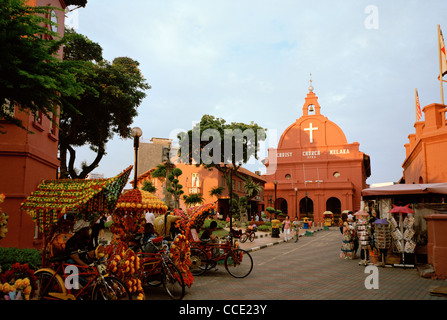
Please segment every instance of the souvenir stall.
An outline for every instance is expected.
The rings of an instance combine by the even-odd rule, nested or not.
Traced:
[[[369,214],[363,211],[359,211],[353,215],[356,217],[357,229],[357,234],[360,248],[362,251],[362,255],[363,259],[358,263],[360,264],[367,265],[369,261],[369,250],[371,249],[370,242],[370,233]]]
[[[113,178],[103,179],[93,179],[89,180],[81,179],[65,179],[45,180],[40,183],[36,189],[21,205],[21,209],[26,211],[36,223],[43,236],[44,243],[42,257],[42,266],[45,267],[50,257],[59,253],[63,252],[66,241],[70,238],[73,233],[73,227],[77,221],[84,221],[88,224],[93,224],[97,219],[101,213],[111,213],[115,208],[116,202],[124,187],[127,181],[133,166],[131,166]]]
[[[416,245],[416,243],[413,238],[415,232],[413,228],[414,223],[413,210],[409,208],[409,205],[403,206],[397,206],[393,205],[393,207],[389,212],[393,215],[390,217],[391,235],[393,239],[394,246],[394,250],[398,252],[401,256],[401,263],[397,264],[394,264],[394,266],[399,267],[415,267],[414,263],[406,263],[405,259],[413,255],[413,262],[414,260],[414,252]]]
[[[377,265],[385,266],[385,256],[386,252],[390,249],[391,245],[391,235],[390,226],[389,222],[385,219],[377,219],[374,223],[374,237],[375,249],[379,250],[380,256],[380,261]]]

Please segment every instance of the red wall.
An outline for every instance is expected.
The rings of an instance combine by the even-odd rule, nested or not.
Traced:
[[[19,111],[15,108],[16,117],[22,120],[25,128],[34,134],[28,133],[27,131],[1,120],[2,130],[8,133],[0,135],[0,193],[4,193],[6,198],[1,207],[9,216],[8,231],[5,238],[0,241],[0,246],[7,247],[29,248],[40,245],[39,239],[34,239],[35,233],[35,224],[27,213],[20,210],[20,205],[35,189],[42,179],[55,179],[59,162],[57,157],[58,147],[58,130],[50,132],[51,121],[44,116],[40,123],[35,121],[34,116]],[[50,5],[65,9],[65,5],[60,0],[52,0],[42,1],[38,0],[37,5]],[[58,31],[63,37],[64,12],[57,12],[60,27]],[[35,5],[37,1],[28,1],[28,5]],[[58,51],[61,57],[62,51]]]

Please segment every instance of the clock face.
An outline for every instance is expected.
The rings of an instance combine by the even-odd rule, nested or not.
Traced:
[[[55,25],[51,25],[51,29],[53,32],[57,32],[58,31],[58,27],[57,22],[58,24],[58,19],[55,11],[53,9],[50,14],[51,21],[54,23],[55,23]]]

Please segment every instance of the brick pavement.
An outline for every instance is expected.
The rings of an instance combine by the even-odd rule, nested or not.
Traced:
[[[184,300],[382,300],[447,300],[447,296],[436,296],[429,293],[429,289],[440,286],[447,286],[447,280],[434,280],[421,277],[417,268],[401,268],[397,267],[387,268],[378,267],[379,277],[379,289],[365,289],[365,280],[369,274],[365,273],[365,266],[359,266],[359,259],[353,260],[344,260],[339,258],[341,236],[337,228],[327,230],[311,229],[313,236],[305,236],[305,230],[301,230],[302,235],[298,243],[291,242],[287,243],[283,241],[283,234],[278,238],[273,238],[264,232],[257,232],[258,237],[252,242],[241,243],[240,247],[250,252],[254,261],[254,267],[252,273],[245,279],[235,279],[226,272],[222,265],[215,270],[207,271],[204,275],[196,277],[192,287],[188,288]],[[162,288],[150,288],[147,295],[148,300],[170,300]]]
[[[379,279],[379,289],[366,289],[365,280],[370,274],[365,272],[365,267],[358,264],[359,260],[344,260],[339,258],[341,236],[338,230],[334,229],[315,232],[313,236],[307,236],[301,237],[298,243],[291,242],[287,243],[282,241],[282,233],[280,239],[268,237],[257,239],[252,243],[241,244],[241,248],[249,249],[254,260],[254,269],[248,277],[243,279],[233,279],[225,270],[223,266],[216,271],[208,271],[203,275],[196,278],[192,287],[188,290],[184,300],[296,300],[447,300],[447,298],[430,295],[429,288],[447,285],[446,280],[433,280],[420,277],[416,268],[377,268]]]

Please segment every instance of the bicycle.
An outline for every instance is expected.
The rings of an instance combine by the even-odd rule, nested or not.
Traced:
[[[38,288],[36,291],[36,298],[40,300],[74,300],[81,299],[104,300],[131,300],[131,296],[125,285],[120,279],[106,274],[106,268],[103,262],[104,255],[104,247],[101,245],[95,249],[95,257],[92,264],[87,266],[76,265],[64,262],[69,258],[66,256],[58,256],[50,258],[51,267],[40,269],[35,272]],[[78,281],[73,281],[77,279],[86,281],[84,286],[78,286]],[[89,250],[80,250],[75,253],[87,253]],[[72,271],[68,276],[66,270]],[[77,269],[79,273],[74,273]]]
[[[224,238],[224,243],[211,243],[208,241],[191,242],[191,264],[190,269],[192,274],[197,276],[202,274],[208,270],[214,268],[221,261],[223,261],[226,271],[232,276],[236,278],[244,278],[250,274],[253,268],[253,260],[248,251],[238,248],[237,242],[234,242],[230,234]]]
[[[162,243],[163,238],[159,237],[149,241],[145,244],[145,248],[152,248],[151,252],[146,252],[142,251],[143,247],[139,246],[140,250],[136,252],[142,261],[143,269],[141,276],[142,283],[152,286],[159,286],[161,283],[170,297],[174,300],[179,300],[183,299],[185,292],[185,283],[182,275],[179,269],[173,262],[169,256],[169,247],[165,244]],[[161,246],[157,245],[162,242]]]
[[[253,242],[255,238],[255,231],[254,229],[249,227],[240,237],[240,239],[241,243],[245,243],[248,240],[250,240],[250,242]]]

